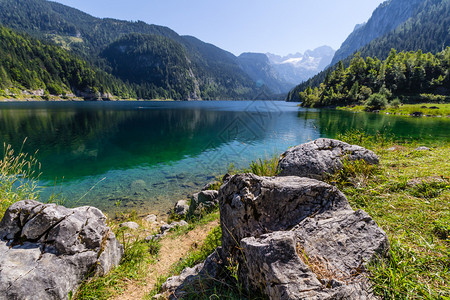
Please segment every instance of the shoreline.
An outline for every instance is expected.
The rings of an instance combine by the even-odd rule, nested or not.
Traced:
[[[377,110],[369,111],[365,110],[363,105],[332,106],[323,107],[315,108],[313,109],[324,109],[346,111],[354,113],[366,113],[381,114],[393,116],[412,117],[418,118],[422,117],[435,118],[450,118],[450,103],[439,103],[421,102],[423,103],[407,104],[403,104],[398,107],[387,107]],[[436,114],[443,110],[444,112],[441,114]],[[303,107],[299,105],[297,106],[304,108],[309,108],[307,107]]]
[[[335,186],[345,194],[354,209],[363,209],[385,230],[389,238],[394,256],[402,255],[404,258],[399,265],[386,265],[382,263],[369,269],[375,277],[383,279],[391,268],[395,268],[401,275],[414,273],[418,275],[405,277],[415,285],[428,288],[435,294],[441,293],[443,286],[433,275],[438,272],[444,281],[447,277],[440,265],[440,257],[445,251],[450,230],[446,221],[450,216],[446,212],[449,203],[445,201],[450,195],[448,160],[445,159],[450,151],[450,142],[437,143],[424,150],[421,142],[413,141],[403,144],[393,139],[382,145],[376,136],[366,136],[361,141],[358,136],[348,135],[340,138],[351,144],[360,144],[380,156],[380,167],[373,172],[369,169],[354,170],[355,174],[341,175],[331,179]],[[192,267],[197,263],[204,260],[219,244],[207,244],[207,234],[213,232],[220,214],[216,210],[211,213],[189,221],[188,225],[173,227],[161,240],[149,242],[144,237],[158,231],[160,225],[167,221],[158,216],[159,223],[151,223],[135,213],[120,214],[120,218],[109,217],[109,225],[127,245],[126,251],[138,264],[125,261],[116,269],[104,277],[94,277],[84,283],[76,297],[91,295],[107,295],[107,299],[121,299],[123,295],[137,293],[137,287],[141,288],[140,295],[150,297],[161,291],[161,284],[167,277],[178,274],[186,267]],[[138,222],[139,229],[119,227],[122,222]],[[387,287],[392,291],[405,292],[401,281],[398,286],[393,283]],[[183,251],[175,256],[170,247],[180,247],[179,240],[183,240]],[[383,287],[383,282],[373,281],[378,294]],[[425,254],[419,249],[424,246],[421,239],[425,240],[429,245]],[[409,231],[403,231],[404,226],[395,226],[400,222],[406,222]],[[428,266],[433,266],[433,270],[423,269],[422,263]],[[185,218],[174,219],[169,217],[167,223]],[[155,268],[162,272],[155,275]],[[269,174],[256,174],[262,176],[273,176]],[[130,278],[129,273],[138,274]],[[223,289],[231,289],[228,284]],[[247,168],[238,172],[247,172]],[[201,232],[201,236],[192,234]],[[203,289],[200,293],[208,293]],[[164,268],[159,269],[164,262]]]
[[[190,100],[183,100],[163,99],[152,99],[148,100],[140,99],[89,99],[60,99],[62,98],[54,99],[35,99],[31,98],[21,99],[6,98],[2,99],[0,97],[0,102],[9,102],[7,103],[14,102],[128,102],[132,101],[137,102],[163,102],[186,101],[192,101]]]

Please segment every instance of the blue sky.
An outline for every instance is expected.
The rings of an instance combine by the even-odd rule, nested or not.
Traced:
[[[243,52],[269,52],[282,55],[290,53],[301,52],[324,45],[328,45],[337,49],[357,24],[367,21],[373,11],[384,0],[247,0],[231,0],[225,1],[205,0],[57,0],[56,1],[81,10],[97,17],[108,17],[126,20],[141,20],[151,24],[163,25],[169,27],[182,35],[191,35],[238,55]]]

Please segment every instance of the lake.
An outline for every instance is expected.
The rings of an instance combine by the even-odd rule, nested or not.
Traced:
[[[178,200],[186,198],[226,171],[232,162],[236,168],[245,167],[253,160],[283,153],[288,147],[321,137],[333,137],[349,129],[362,129],[370,133],[384,130],[402,137],[422,138],[426,140],[450,140],[450,118],[414,118],[362,113],[298,108],[295,103],[267,101],[143,102],[131,102],[54,102],[0,103],[0,138],[2,142],[12,145],[17,151],[21,149],[24,139],[23,152],[32,153],[38,150],[37,157],[41,165],[40,183],[42,201],[55,192],[65,198],[68,206],[93,205],[109,213],[133,209],[140,213],[165,213]]]

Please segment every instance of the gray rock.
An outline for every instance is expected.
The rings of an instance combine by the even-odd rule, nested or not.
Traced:
[[[311,215],[319,213],[351,209],[346,198],[338,189],[323,182],[312,179],[291,176],[281,177],[261,177],[251,174],[239,174],[232,177],[219,191],[220,220],[222,228],[222,246],[225,252],[235,256],[239,254],[238,244],[241,239],[252,236],[257,236],[270,232],[290,229]]]
[[[218,191],[212,190],[205,190],[207,191],[202,191],[193,195],[191,198],[191,200],[188,214],[191,216],[198,216],[206,212],[210,211],[216,207],[218,203],[217,197],[218,195]]]
[[[67,299],[70,292],[74,293],[83,280],[87,277],[96,273],[102,275],[108,272],[119,263],[123,253],[123,248],[117,241],[113,233],[105,224],[106,218],[101,211],[93,207],[82,207],[70,209],[52,204],[44,204],[30,200],[18,202],[10,206],[6,212],[0,224],[0,299]]]
[[[189,206],[187,201],[185,200],[179,200],[176,204],[174,208],[174,213],[179,216],[184,216],[188,213],[189,209]]]
[[[361,210],[354,212],[345,197],[337,188],[313,179],[289,176],[283,177],[259,177],[252,174],[240,174],[233,176],[219,191],[219,202],[222,231],[222,244],[224,255],[239,264],[238,276],[241,283],[250,291],[261,291],[271,299],[372,299],[369,285],[365,277],[365,266],[374,259],[385,256],[389,246],[387,236],[367,214]]]
[[[184,220],[180,220],[182,221],[179,221],[177,225],[180,226],[188,226],[189,224]]]
[[[178,222],[173,222],[169,224],[165,224],[161,226],[160,230],[161,234],[165,235],[167,233],[172,229],[178,227],[188,226],[189,225],[186,221],[182,220]]]
[[[385,233],[367,213],[361,210],[351,211],[340,211],[329,216],[321,214],[305,219],[293,229],[297,236],[297,240],[304,250],[311,257],[319,257],[325,259],[338,272],[348,277],[352,275],[355,271],[361,269],[377,257],[384,257],[389,247],[389,243]]]
[[[431,149],[427,147],[423,146],[419,146],[421,147],[418,147],[414,150],[417,151],[431,151]]]
[[[296,249],[296,235],[292,232],[282,232],[282,231],[264,235],[258,238],[252,237],[241,239],[241,246],[244,254],[249,263],[247,263],[247,272],[248,276],[243,279],[249,281],[246,285],[251,287],[255,290],[262,290],[271,299],[292,299],[291,294],[299,297],[295,299],[313,299],[312,296],[322,289],[322,284],[318,278],[300,258]]]
[[[147,241],[156,241],[160,240],[163,236],[167,234],[167,232],[163,233],[165,234],[155,234],[147,236],[144,240]]]
[[[200,190],[204,191],[208,190],[212,190],[212,188],[218,183],[215,181],[213,181],[208,183]]]
[[[143,218],[143,220],[151,224],[156,222],[157,220],[157,216],[153,214],[150,214]]]
[[[363,160],[369,164],[379,164],[379,159],[375,153],[362,147],[355,145],[351,145],[337,140],[321,138],[314,141],[296,146],[288,150],[282,154],[278,166],[280,172],[279,176],[295,176],[306,177],[321,180],[334,173],[343,167],[342,162],[343,159],[356,160]]]
[[[195,283],[201,280],[213,279],[217,278],[222,266],[220,256],[217,252],[221,249],[218,249],[207,257],[205,261],[191,268],[184,269],[180,275],[168,278],[161,288],[166,298],[173,299],[182,299],[186,297],[193,296],[198,292],[195,287]]]
[[[131,222],[125,222],[120,224],[119,227],[125,227],[129,229],[135,230],[139,229],[139,224],[135,223],[137,222],[133,222],[129,221]]]
[[[161,234],[163,234],[169,231],[171,231],[169,230],[173,228],[176,227],[171,224],[165,224],[161,226],[160,229]]]

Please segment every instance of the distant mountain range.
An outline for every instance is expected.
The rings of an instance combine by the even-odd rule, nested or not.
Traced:
[[[291,54],[284,57],[269,53],[243,53],[237,58],[240,66],[256,83],[258,87],[265,86],[275,93],[279,94],[286,93],[300,82],[304,81],[323,70],[330,63],[335,51],[330,46],[323,46],[313,50],[309,50],[304,53]]]
[[[323,46],[312,50],[307,50],[304,54],[300,53],[292,54],[283,57],[268,53],[266,54],[274,68],[280,75],[283,80],[292,84],[297,84],[308,79],[324,69],[329,65],[335,52],[330,46]]]
[[[348,66],[354,53],[359,52],[362,57],[376,57],[382,60],[386,59],[392,48],[401,51],[417,51],[430,52],[435,54],[450,46],[450,0],[389,0],[382,3],[374,12],[371,17],[365,24],[357,25],[353,31],[336,52],[330,67],[291,90],[287,97],[287,101],[299,101],[299,93],[309,87],[315,87],[324,81],[327,75],[336,69],[337,62],[341,60]]]

